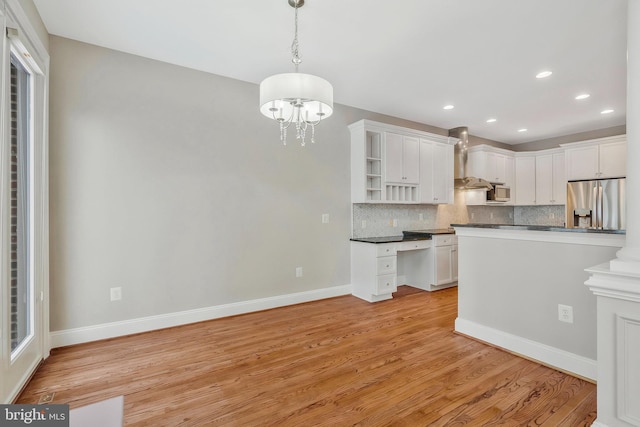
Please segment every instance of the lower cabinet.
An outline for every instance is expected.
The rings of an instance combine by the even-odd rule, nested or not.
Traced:
[[[379,244],[351,241],[351,277],[352,291],[353,295],[370,302],[375,302],[393,298],[391,294],[397,290],[397,249],[395,243],[389,243]]]
[[[434,251],[434,279],[432,285],[434,287],[447,287],[444,285],[454,285],[458,278],[458,266],[457,237],[454,235],[437,235],[433,237]]]

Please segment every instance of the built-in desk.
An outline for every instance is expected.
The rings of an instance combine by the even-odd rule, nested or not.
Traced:
[[[392,298],[392,293],[396,291],[398,284],[406,284],[429,291],[457,285],[457,253],[454,249],[455,237],[449,229],[418,232],[408,232],[403,236],[360,238],[351,239],[351,281],[353,295],[370,302],[376,302]],[[443,259],[444,248],[448,251]]]

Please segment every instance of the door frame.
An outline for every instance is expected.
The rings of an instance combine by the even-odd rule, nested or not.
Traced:
[[[3,0],[0,15],[3,24],[2,39],[0,45],[0,133],[2,143],[0,147],[0,254],[0,325],[0,403],[13,403],[42,360],[49,355],[49,240],[48,219],[49,215],[48,186],[48,95],[49,55],[33,27],[19,0]],[[10,291],[10,244],[8,236],[10,231],[9,189],[10,157],[9,101],[10,93],[10,58],[12,48],[32,73],[32,104],[30,168],[31,192],[31,262],[33,310],[33,338],[11,360],[9,295]]]

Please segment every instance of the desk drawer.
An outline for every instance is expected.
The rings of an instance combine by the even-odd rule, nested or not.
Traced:
[[[416,241],[410,241],[402,242],[397,244],[397,251],[405,251],[423,249],[429,248],[433,245],[431,240],[418,240]]]
[[[457,244],[457,238],[458,237],[453,234],[448,234],[444,235],[437,235],[433,236],[433,240],[434,246],[448,246],[452,245]]]
[[[396,263],[397,261],[396,256],[386,256],[377,258],[377,275],[383,275],[397,272],[396,271]]]
[[[397,289],[396,275],[393,274],[378,276],[377,281],[376,295],[388,294],[396,291]]]
[[[394,243],[392,244],[378,244],[376,245],[377,249],[377,256],[379,257],[396,255],[396,244]]]

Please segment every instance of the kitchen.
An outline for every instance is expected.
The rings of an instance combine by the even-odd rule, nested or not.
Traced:
[[[428,111],[412,105],[403,110],[408,101],[383,94],[388,87],[396,91],[405,74],[393,80],[365,69],[354,60],[363,52],[361,46],[372,46],[379,63],[404,64],[408,54],[395,47],[385,50],[387,36],[357,28],[344,57],[335,47],[308,52],[309,69],[329,76],[331,82],[348,75],[367,88],[380,88],[380,103],[336,103],[334,115],[319,126],[315,143],[302,148],[291,142],[282,148],[277,127],[256,111],[257,83],[269,73],[255,64],[269,63],[273,47],[260,45],[265,57],[238,54],[256,43],[256,37],[235,37],[236,45],[200,51],[199,59],[211,57],[218,67],[239,63],[246,74],[234,76],[228,69],[173,62],[156,53],[146,53],[75,34],[71,22],[49,18],[46,28],[39,24],[43,46],[51,53],[49,151],[50,244],[50,287],[42,290],[52,308],[46,319],[52,348],[219,316],[351,293],[350,237],[399,234],[402,230],[440,229],[464,223],[548,223],[565,217],[561,205],[525,206],[468,206],[461,191],[454,192],[454,204],[429,205],[352,204],[349,125],[364,119],[445,136],[446,130],[460,125],[485,126],[484,117],[478,123],[459,122],[455,115],[464,112],[464,105],[443,112],[444,100],[431,89],[418,95],[430,103]],[[427,61],[403,70],[420,80],[442,82],[446,74],[486,61],[465,61],[432,66],[453,51],[440,43],[442,31],[421,39],[438,41],[422,47],[426,54],[411,59]],[[516,148],[525,152],[556,148],[560,144],[624,134],[624,105],[614,115],[596,117],[597,129],[610,129],[608,134],[581,135],[582,130],[563,129],[563,135],[573,134],[573,140],[528,146],[549,136],[536,136],[532,126],[527,137],[518,133]],[[549,14],[550,2],[539,13],[533,4],[508,11],[517,20],[497,19],[499,25],[528,21],[534,12],[542,23],[546,15],[561,22],[553,27],[566,32],[566,21],[582,4]],[[351,1],[336,7],[346,13],[337,15],[329,2],[309,2],[301,14],[306,20],[323,13],[319,24],[361,16]],[[200,14],[206,21],[187,28],[216,28],[232,35],[238,32],[237,21],[219,17],[243,15],[214,12]],[[289,41],[290,8],[284,4],[282,25],[268,27],[261,34],[274,36],[274,46]],[[508,56],[527,67],[523,80],[540,67],[516,55],[508,37],[499,37],[504,42],[491,58]],[[200,35],[193,44],[175,42],[176,35],[148,33],[155,37],[150,46],[202,46],[197,40],[221,41],[229,39]],[[477,19],[484,6],[472,4],[466,20],[478,36],[474,52],[482,52],[484,28]],[[470,83],[483,106],[491,104],[495,81],[471,84],[471,75],[455,78]],[[418,15],[425,28],[431,28],[447,14],[442,6],[432,4]],[[114,14],[102,12],[117,23],[106,28],[124,35],[126,14]],[[276,20],[270,9],[260,3],[249,19]],[[43,17],[56,9],[52,2],[40,1],[36,3]],[[585,41],[604,56],[609,52],[586,32]],[[357,83],[336,84],[336,96],[345,96]],[[511,147],[473,137],[473,145],[490,145],[505,150]],[[122,300],[110,301],[110,288],[121,287]],[[142,9],[133,21],[148,22],[151,11]],[[530,91],[526,100],[507,103],[508,111],[535,98]],[[289,65],[286,58],[269,66],[275,71]],[[597,12],[582,24],[590,28],[599,17]],[[591,61],[590,68],[596,76],[602,61]],[[547,89],[558,92],[555,80],[547,80]],[[399,29],[416,32],[419,27],[399,24]],[[166,21],[165,29],[177,23],[173,14]],[[638,156],[631,146],[627,156],[637,162]],[[141,34],[136,32],[127,39],[142,42]],[[82,21],[81,29],[101,27]],[[374,21],[390,24],[385,14]],[[501,34],[511,34],[513,27],[504,27]],[[618,72],[608,80],[619,83]],[[462,39],[458,47],[475,40]],[[250,28],[264,28],[258,21]],[[617,39],[603,45],[619,45]],[[632,135],[631,119],[626,134]],[[470,109],[484,112],[477,104]]]
[[[612,259],[625,244],[626,214],[626,135],[620,135],[562,143],[559,147],[529,152],[513,152],[484,145],[468,147],[468,135],[457,130],[453,139],[367,121],[352,124],[352,157],[353,235],[351,245],[353,295],[373,303],[391,298],[398,285],[405,284],[432,292],[460,283],[456,331],[592,381],[598,379],[597,319],[596,298],[584,284],[590,276],[584,270]],[[407,156],[401,174],[389,174],[387,169],[397,166],[384,160],[395,147],[385,145],[388,134],[402,134],[404,144],[417,144],[418,174],[410,170],[416,152]],[[448,169],[440,181],[433,177],[433,161],[422,169],[423,157],[432,156],[431,145],[441,144]],[[487,159],[500,155],[503,166],[497,167]],[[444,187],[439,198],[434,197],[436,184]],[[438,243],[443,236],[449,236],[447,248]],[[454,205],[445,212],[443,202]],[[423,201],[434,206],[417,206]],[[400,176],[389,182],[388,176]]]

